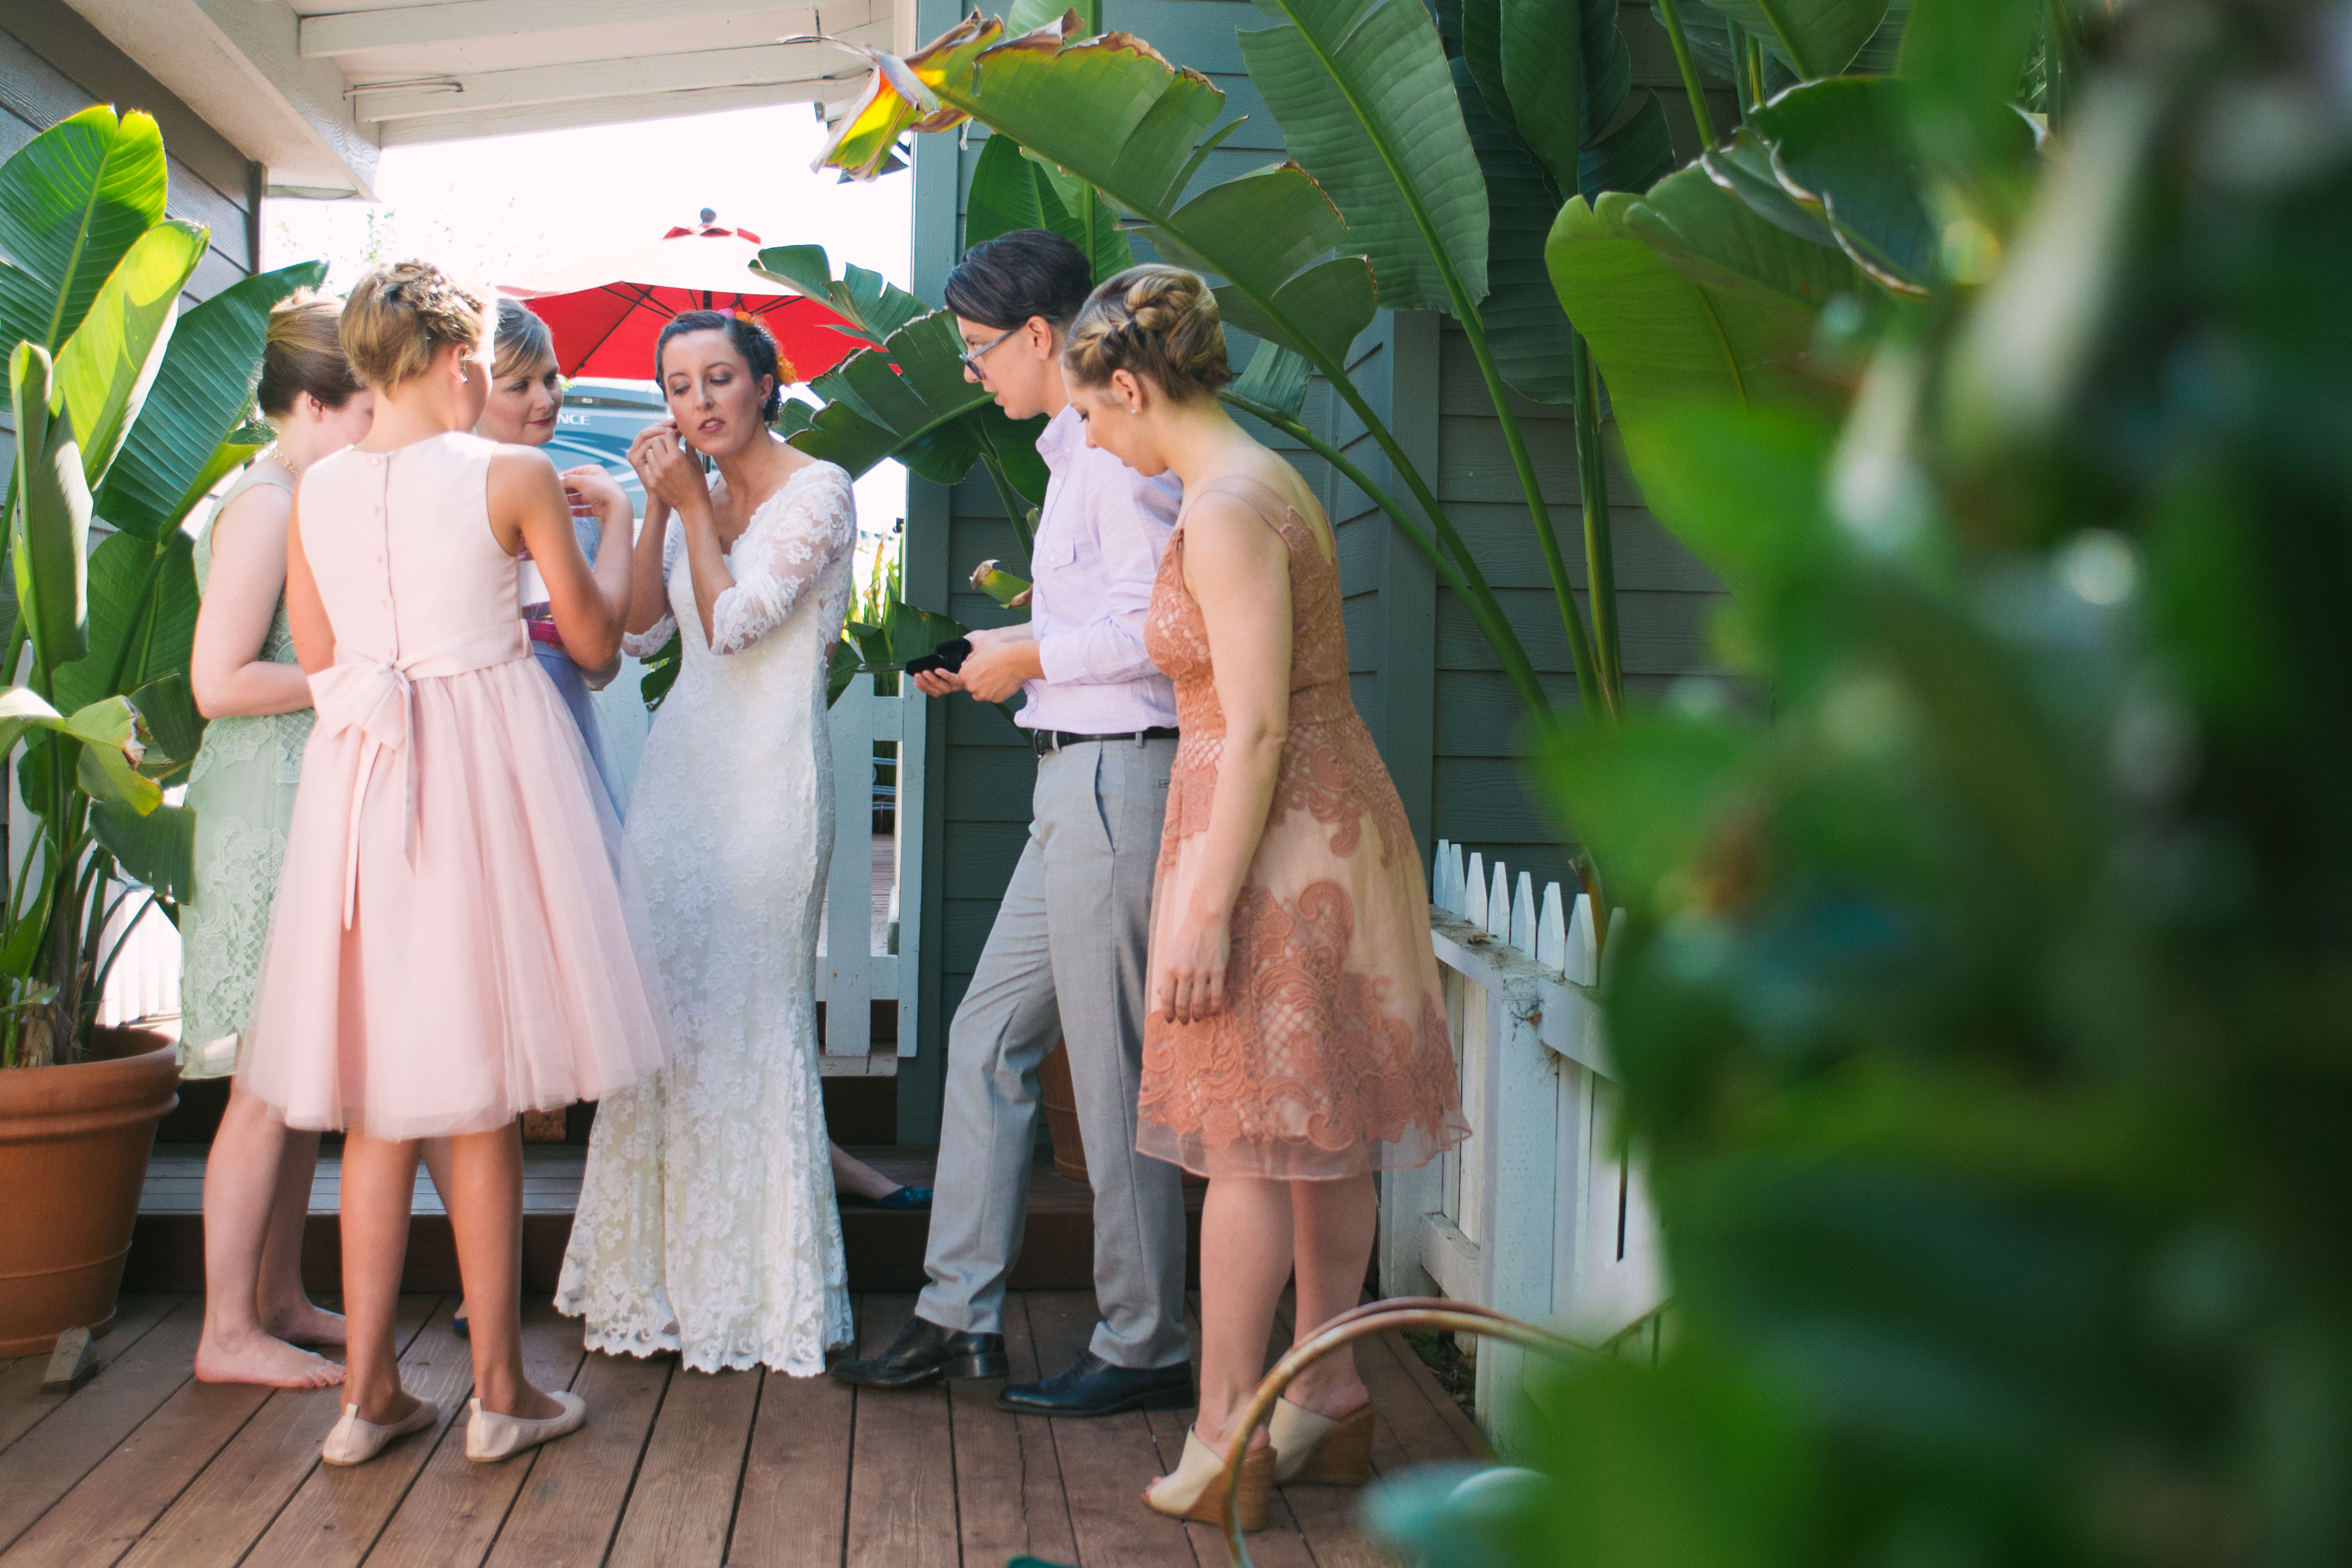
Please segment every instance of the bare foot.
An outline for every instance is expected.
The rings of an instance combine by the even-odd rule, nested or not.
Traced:
[[[341,1364],[257,1331],[241,1338],[215,1337],[208,1333],[201,1340],[194,1357],[194,1374],[199,1381],[221,1384],[241,1384],[292,1389],[311,1389],[341,1384],[344,1371]]]
[[[341,1345],[346,1342],[344,1320],[341,1315],[315,1306],[306,1300],[290,1309],[283,1309],[268,1317],[268,1331],[279,1339],[295,1345]]]

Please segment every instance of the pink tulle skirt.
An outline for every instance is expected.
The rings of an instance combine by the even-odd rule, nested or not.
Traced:
[[[528,1111],[597,1099],[657,1071],[671,1051],[635,876],[613,809],[553,687],[527,654],[457,674],[398,676],[377,665],[363,675],[372,684],[339,723],[327,683],[347,666],[314,677],[321,719],[308,746],[264,967],[240,1053],[240,1080],[289,1126],[403,1140],[492,1130]]]

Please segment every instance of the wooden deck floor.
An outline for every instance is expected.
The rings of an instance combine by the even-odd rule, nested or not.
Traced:
[[[1215,1531],[1154,1518],[1135,1499],[1180,1452],[1189,1413],[1057,1422],[999,1412],[991,1382],[886,1394],[757,1372],[710,1376],[677,1370],[674,1358],[642,1361],[583,1352],[578,1326],[540,1304],[525,1313],[525,1355],[535,1381],[582,1392],[593,1414],[589,1429],[524,1459],[477,1468],[463,1458],[461,1415],[471,1380],[466,1345],[447,1331],[453,1297],[403,1298],[404,1373],[410,1390],[441,1405],[444,1422],[355,1470],[320,1468],[317,1447],[337,1415],[337,1389],[298,1394],[195,1384],[189,1373],[202,1302],[191,1296],[126,1297],[116,1331],[100,1342],[105,1370],[70,1397],[40,1395],[41,1361],[0,1362],[0,1568],[413,1565],[416,1568],[589,1568],[603,1563],[681,1568],[997,1568],[1022,1553],[1089,1568],[1216,1568],[1226,1561]],[[1476,1431],[1401,1341],[1367,1341],[1360,1361],[1378,1409],[1377,1468],[1464,1458],[1479,1445]],[[1252,1552],[1265,1568],[1368,1568],[1388,1561],[1356,1533],[1352,1491],[1304,1487],[1285,1492]],[[1095,1317],[1089,1293],[1044,1290],[1012,1297],[1008,1339],[1016,1379],[1066,1365],[1084,1343]],[[886,1343],[913,1307],[910,1295],[858,1297],[860,1345]]]

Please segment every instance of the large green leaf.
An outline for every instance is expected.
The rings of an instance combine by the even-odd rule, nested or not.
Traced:
[[[143,814],[126,804],[102,800],[92,806],[90,829],[127,875],[173,902],[188,902],[194,897],[194,841],[196,813],[191,808],[159,805]]]
[[[1336,202],[1348,223],[1348,246],[1368,256],[1382,304],[1393,309],[1435,309],[1460,314],[1486,297],[1489,219],[1484,184],[1434,22],[1417,0],[1257,0],[1260,8],[1288,25],[1238,35],[1250,77],[1284,130],[1286,146]]]
[[[311,261],[244,279],[181,315],[173,330],[163,361],[135,422],[94,500],[98,515],[115,526],[152,539],[174,525],[182,498],[249,408],[258,379],[270,311],[299,288],[317,288],[324,281],[326,263]]]
[[[1013,138],[991,136],[975,164],[968,192],[963,239],[966,247],[1021,228],[1040,228],[1060,234],[1089,256],[1090,275],[1098,282],[1134,264],[1132,246],[1107,212],[1099,212],[1091,226],[1071,212],[1065,196],[1065,183],[1043,163],[1024,154]],[[1102,205],[1088,187],[1079,181],[1078,200],[1097,208]]]
[[[1647,199],[1611,193],[1595,207],[1576,197],[1562,209],[1547,248],[1549,271],[1563,303],[1590,342],[1621,422],[1630,427],[1674,408],[1710,403],[1738,405],[1820,396],[1803,367],[1818,312],[1822,269],[1799,247],[1838,263],[1836,254],[1795,239],[1750,213],[1691,167],[1661,183]],[[1673,246],[1673,265],[1658,244]]]
[[[165,777],[194,760],[207,723],[195,705],[187,675],[177,670],[143,684],[128,695],[137,724],[136,733],[148,750],[142,767],[150,776]]]
[[[1584,194],[1590,201],[1607,190],[1644,190],[1675,166],[1670,132],[1654,92],[1632,89],[1631,55],[1620,28],[1616,0],[1467,0],[1464,9],[1464,55],[1484,106],[1496,125],[1538,162],[1557,195]]]
[[[19,342],[10,360],[12,407],[16,425],[15,512],[10,521],[10,550],[17,600],[43,668],[50,671],[87,652],[87,542],[91,506],[81,458],[69,418],[51,418],[53,368],[47,353],[34,342]]]
[[[1296,418],[1302,407],[1313,369],[1302,357],[1273,342],[1260,341],[1241,377],[1230,390],[1235,397]]]
[[[68,710],[140,687],[156,679],[186,669],[200,599],[192,564],[192,539],[177,529],[155,541],[121,532],[107,538],[90,555],[88,578],[88,657],[56,670],[54,697]]]
[[[1762,39],[1767,48],[1801,78],[1809,79],[1837,76],[1853,64],[1886,19],[1888,0],[1706,0],[1716,12]]]
[[[176,220],[168,220],[142,233],[103,284],[84,319],[57,355],[51,402],[69,414],[81,451],[86,479],[94,488],[101,482],[139,414],[160,369],[173,332],[181,291],[208,247],[205,229]]]
[[[1771,148],[1751,125],[1741,125],[1729,140],[1702,153],[1699,163],[1717,185],[1737,197],[1754,213],[1793,235],[1822,246],[1836,246],[1836,237],[1819,212],[1800,203],[1781,185],[1772,168]]]
[[[137,238],[164,216],[168,172],[160,130],[152,116],[137,111],[119,119],[112,108],[98,104],[48,128],[0,165],[0,346],[30,340],[54,354],[79,324],[109,276]]]
[[[1749,126],[1770,145],[1772,168],[1781,186],[1802,205],[1819,214],[1854,262],[1890,291],[1925,294],[1937,278],[1943,226],[1927,206],[1927,184],[1912,129],[1909,84],[1894,78],[1855,77],[1808,84],[1787,91],[1750,116]],[[1997,151],[2006,161],[2021,162],[2031,152],[2032,132],[2021,116],[2006,114],[1990,118],[1991,134],[2008,139]]]
[[[888,283],[879,273],[854,265],[845,267],[840,279],[834,278],[828,255],[821,245],[803,245],[763,248],[751,271],[788,286],[830,308],[855,330],[849,333],[878,347],[887,336],[930,309],[915,296]]]
[[[886,86],[913,76],[922,87],[922,99],[902,99],[886,120],[893,125],[943,129],[968,115],[1093,186],[1137,222],[1163,258],[1227,279],[1231,289],[1219,296],[1234,325],[1293,347],[1325,367],[1336,367],[1378,306],[1370,268],[1360,256],[1324,260],[1348,242],[1346,224],[1333,202],[1297,163],[1280,163],[1211,186],[1188,201],[1183,193],[1210,153],[1240,121],[1212,132],[1223,109],[1223,94],[1199,72],[1175,68],[1143,41],[1118,32],[1074,43],[1049,30],[1001,41],[1001,24],[974,18],[906,62],[878,56],[877,81]],[[845,153],[828,158],[849,167]]]
[[[1563,404],[1573,402],[1572,331],[1545,269],[1544,249],[1558,204],[1543,170],[1493,119],[1464,58],[1452,62],[1465,122],[1485,176],[1490,206],[1489,292],[1477,307],[1491,353],[1504,379],[1519,393],[1542,402]]]
[[[987,388],[965,379],[960,355],[962,346],[951,314],[937,310],[891,333],[882,349],[860,350],[811,384],[811,390],[828,401],[808,426],[789,437],[793,447],[860,475],[887,458],[898,458],[919,478],[950,485],[963,479],[985,449],[997,458],[1025,444],[1033,464],[1036,423],[1017,424],[1003,417]]]

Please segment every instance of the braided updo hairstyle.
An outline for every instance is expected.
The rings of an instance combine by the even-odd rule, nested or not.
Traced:
[[[430,262],[410,259],[377,268],[365,275],[352,290],[341,314],[338,331],[345,355],[364,382],[380,390],[389,389],[425,371],[439,350],[455,342],[470,349],[479,344],[488,327],[488,295],[455,279]]]
[[[1212,396],[1235,378],[1228,363],[1224,333],[1216,302],[1203,279],[1190,271],[1163,264],[1144,264],[1119,272],[1094,290],[1066,334],[1063,354],[1065,373],[1087,387],[1106,385],[1115,372],[1123,369],[1153,384],[1174,402],[1187,403]]]

